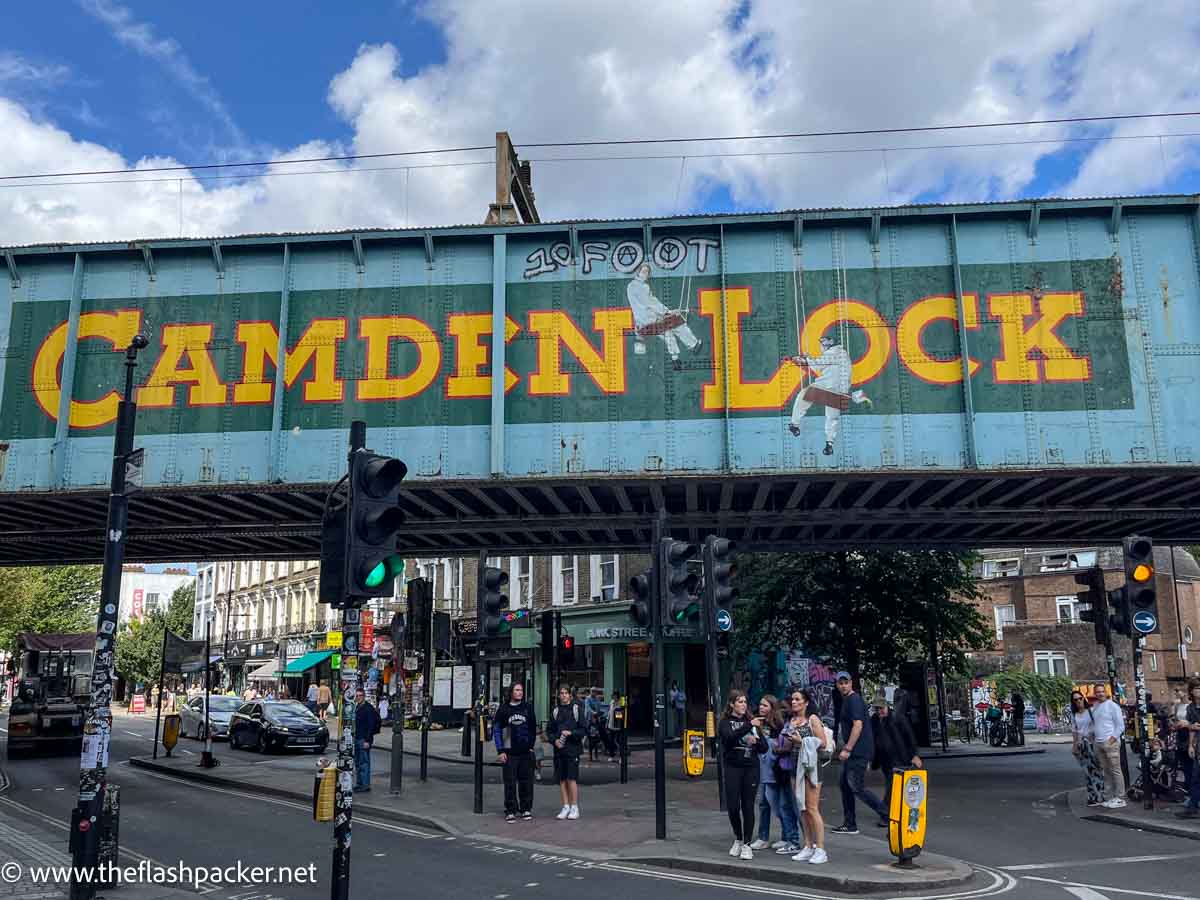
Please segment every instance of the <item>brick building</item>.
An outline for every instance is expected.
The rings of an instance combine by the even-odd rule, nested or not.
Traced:
[[[1121,547],[1080,547],[1076,548],[983,550],[977,573],[983,594],[982,611],[995,624],[996,642],[993,651],[976,655],[977,667],[982,673],[1012,664],[1047,674],[1067,674],[1079,683],[1106,679],[1107,668],[1103,650],[1095,641],[1093,625],[1079,620],[1078,586],[1073,576],[1095,564],[1104,569],[1106,586],[1111,590],[1124,582]],[[1148,637],[1144,663],[1148,690],[1157,697],[1168,697],[1200,669],[1196,654],[1200,647],[1200,566],[1190,553],[1180,548],[1155,547],[1160,620],[1160,632]],[[1131,639],[1116,635],[1114,646],[1120,682],[1132,686]]]

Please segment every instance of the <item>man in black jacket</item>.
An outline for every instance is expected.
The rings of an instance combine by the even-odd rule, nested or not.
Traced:
[[[356,783],[355,792],[370,791],[371,767],[371,749],[374,737],[381,729],[381,719],[374,706],[366,701],[364,689],[360,686],[355,692],[355,729],[354,733],[355,749]]]
[[[574,699],[570,687],[563,683],[558,690],[558,703],[546,727],[546,737],[555,744],[554,759],[555,773],[559,784],[563,806],[556,818],[560,820],[569,819],[574,820],[579,818],[578,795],[578,777],[583,738],[586,732],[582,705]]]
[[[524,700],[524,683],[514,682],[511,687],[509,701],[498,709],[493,725],[493,733],[499,760],[503,766],[506,822],[514,822],[518,815],[527,821],[532,818],[534,751],[537,728],[536,716],[531,704]]]
[[[906,717],[892,714],[884,694],[880,692],[873,700],[874,713],[871,719],[875,741],[875,754],[872,767],[881,769],[884,775],[885,789],[883,804],[885,815],[879,819],[879,827],[887,827],[888,823],[886,816],[891,807],[892,775],[895,768],[921,768],[923,764],[918,754],[914,735]]]

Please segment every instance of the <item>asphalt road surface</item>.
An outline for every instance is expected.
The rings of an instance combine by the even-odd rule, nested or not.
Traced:
[[[974,884],[922,896],[952,898],[995,896],[1094,900],[1130,898],[1200,898],[1200,842],[1075,820],[1066,808],[1064,791],[1077,785],[1079,771],[1065,746],[1051,746],[1045,755],[932,762],[931,849],[975,863],[982,869]],[[366,897],[404,895],[406,885],[426,900],[511,900],[569,894],[573,900],[607,900],[654,895],[655,900],[690,900],[731,894],[771,894],[788,898],[832,897],[802,886],[792,888],[682,872],[655,872],[536,853],[514,846],[459,839],[363,817],[355,817],[351,896]],[[202,786],[132,769],[122,762],[151,748],[154,721],[120,717],[115,720],[111,753],[113,779],[122,785],[121,847],[161,864],[228,865],[240,860],[249,865],[296,866],[317,863],[316,884],[302,885],[224,887],[208,896],[230,900],[327,898],[332,827],[312,822],[307,806],[232,790]],[[12,784],[0,798],[0,810],[6,817],[25,816],[63,828],[76,798],[78,758],[40,757],[3,763]],[[879,840],[878,834],[829,838],[831,848],[840,840]],[[175,752],[198,754],[199,746],[184,740]]]

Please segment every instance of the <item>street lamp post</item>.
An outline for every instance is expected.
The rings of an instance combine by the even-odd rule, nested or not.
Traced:
[[[91,693],[84,729],[80,768],[78,802],[71,815],[69,840],[74,874],[88,869],[88,877],[96,873],[99,861],[107,784],[108,757],[112,722],[111,703],[115,642],[128,517],[128,497],[141,483],[141,452],[133,452],[136,412],[133,383],[138,352],[148,346],[147,337],[137,333],[126,349],[124,395],[118,405],[104,552]],[[93,877],[78,878],[73,875],[69,887],[70,900],[90,900],[95,896],[97,884]]]

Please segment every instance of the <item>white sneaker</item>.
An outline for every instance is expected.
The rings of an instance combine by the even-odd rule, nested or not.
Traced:
[[[786,843],[775,850],[775,854],[790,856],[796,853],[801,849],[800,845],[796,845],[791,843]]]
[[[742,842],[735,839],[729,852],[729,856],[736,858],[740,856],[742,846]]]
[[[1114,798],[1103,805],[1109,808],[1115,809],[1124,808],[1127,804],[1125,800],[1120,798]]]
[[[740,859],[746,861],[753,860],[754,856],[750,845],[743,844],[740,853]]]
[[[810,846],[806,846],[798,853],[791,857],[793,861],[802,862],[807,862],[813,855],[815,851],[815,847]]]
[[[769,845],[768,842],[761,839],[757,839],[749,845],[752,850],[762,850],[768,848]]]
[[[783,847],[786,846],[786,842],[782,840],[777,841],[770,845],[772,850],[778,850]],[[761,849],[756,847],[755,849]]]
[[[567,805],[564,805],[556,816],[556,819],[563,820],[567,818],[570,812],[571,807]]]
[[[826,851],[824,849],[816,848],[808,862],[811,864],[823,864],[829,861]]]
[[[577,805],[571,805],[566,817],[567,819],[574,820],[578,819],[580,815],[579,809]]]

